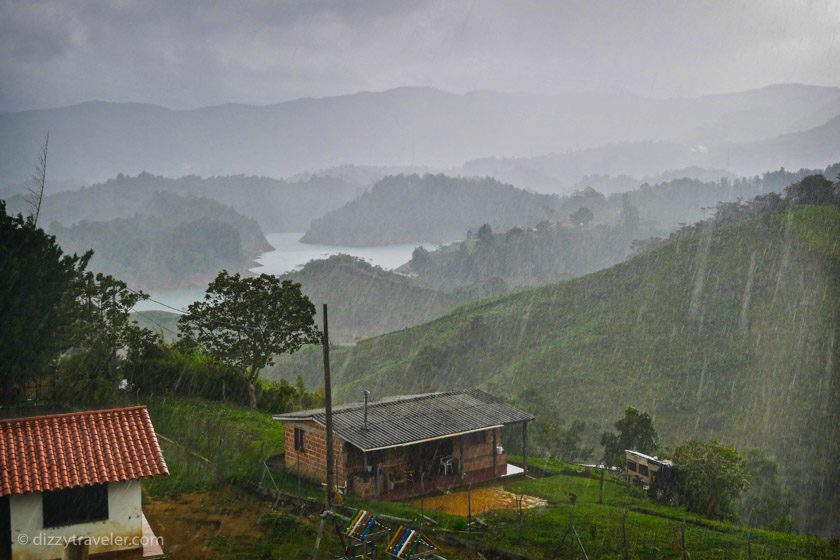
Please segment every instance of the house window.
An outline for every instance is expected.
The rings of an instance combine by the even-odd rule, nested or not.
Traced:
[[[42,496],[43,514],[43,528],[55,527],[103,520],[107,520],[109,516],[108,505],[108,484],[97,485],[43,492]]]
[[[644,476],[648,476],[649,475],[649,471],[648,466],[644,465],[640,465],[639,468],[639,473]]]
[[[300,428],[294,428],[294,446],[295,450],[301,453],[305,453],[305,431]]]
[[[637,464],[635,461],[629,460],[627,462],[627,469],[630,471],[636,472],[637,470]]]
[[[486,443],[487,439],[487,434],[484,430],[480,432],[476,432],[469,434],[468,439],[468,443],[471,445],[475,445],[482,444]]]

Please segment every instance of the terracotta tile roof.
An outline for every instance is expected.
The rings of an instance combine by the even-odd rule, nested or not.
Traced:
[[[146,406],[132,407],[0,420],[0,496],[123,481],[168,473]]]

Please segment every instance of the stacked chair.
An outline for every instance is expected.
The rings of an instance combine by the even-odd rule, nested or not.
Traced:
[[[409,528],[401,525],[394,534],[386,548],[386,553],[395,560],[405,560],[436,559],[440,558],[436,553],[437,547],[427,539],[424,536],[421,531]]]
[[[377,520],[377,516],[363,509],[358,509],[341,529],[336,522],[336,529],[344,549],[344,556],[337,557],[336,560],[365,560],[377,558],[377,544],[381,541],[385,541],[390,534],[390,530]]]

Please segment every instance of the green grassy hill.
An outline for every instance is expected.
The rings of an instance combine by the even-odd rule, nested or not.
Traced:
[[[333,372],[339,398],[356,401],[362,389],[371,389],[376,398],[392,394],[480,386],[509,398],[544,419],[566,421],[578,419],[606,428],[629,403],[652,412],[666,448],[691,437],[714,438],[742,447],[761,446],[780,463],[784,477],[798,490],[800,523],[807,529],[825,534],[838,531],[840,514],[840,302],[840,208],[802,206],[791,213],[773,215],[676,239],[609,269],[574,280],[468,304],[431,323],[365,341],[334,353]],[[315,352],[302,352],[298,364],[310,361],[310,382],[317,383],[320,372]],[[591,444],[597,443],[597,429],[591,430]]]
[[[442,315],[467,299],[419,286],[413,279],[373,266],[358,258],[347,255],[335,255],[326,259],[310,261],[300,270],[286,276],[291,279],[302,284],[303,291],[312,301],[328,303],[330,311],[332,340],[345,342],[386,333],[422,323]]]

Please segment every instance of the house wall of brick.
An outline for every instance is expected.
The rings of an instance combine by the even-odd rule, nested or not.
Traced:
[[[286,468],[289,472],[319,483],[326,483],[326,430],[314,422],[297,422],[295,423],[286,423],[284,431],[285,441],[284,455]],[[336,480],[339,486],[343,486],[347,480],[345,442],[335,435],[333,444]],[[301,453],[295,449],[295,428],[304,430],[304,449]]]
[[[396,447],[367,453],[367,460],[370,470],[365,474],[364,465],[364,454],[358,449],[349,445],[336,436],[334,446],[336,465],[336,479],[339,486],[347,485],[351,493],[364,497],[379,493],[383,498],[407,480],[406,472],[414,468],[410,455],[410,446]],[[326,482],[326,433],[323,427],[313,422],[290,422],[285,425],[285,465],[289,472],[318,483]],[[453,483],[478,482],[493,478],[493,434],[495,430],[497,447],[502,445],[502,429],[486,429],[484,442],[473,442],[470,435],[448,438],[452,449],[452,456],[455,460],[455,472],[451,474]],[[304,453],[295,450],[295,428],[303,429],[305,433]],[[507,454],[496,455],[496,476],[506,473]],[[463,461],[464,480],[457,479],[458,466]],[[377,466],[379,474],[379,488],[375,487]],[[463,458],[461,454],[461,441],[463,441]],[[438,476],[437,469],[432,476]],[[415,484],[419,475],[415,474]]]
[[[496,446],[502,446],[502,430],[497,428],[485,431],[485,441],[482,443],[470,443],[470,435],[463,436],[464,444],[464,453],[462,458],[460,455],[460,446],[457,442],[454,446],[454,451],[453,456],[458,460],[463,462],[463,473],[467,474],[489,469],[492,475],[494,449],[493,444],[493,436],[494,430],[496,435]],[[507,456],[506,452],[496,456],[496,462],[497,474],[502,474],[506,473]]]

